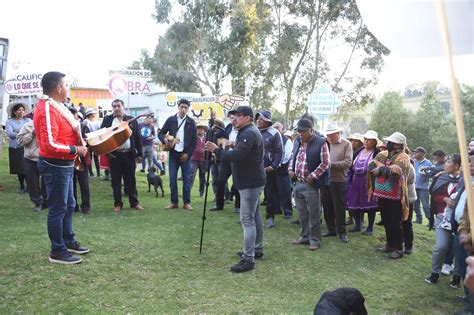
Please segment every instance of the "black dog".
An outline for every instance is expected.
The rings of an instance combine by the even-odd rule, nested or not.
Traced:
[[[153,184],[156,195],[157,198],[158,196],[158,188],[159,186],[162,192],[162,197],[164,197],[164,193],[162,180],[160,176],[159,175],[155,175],[156,171],[156,168],[154,167],[150,167],[148,170],[147,178],[148,184],[148,188],[149,188],[148,192],[152,191],[151,190],[151,184],[152,186]]]

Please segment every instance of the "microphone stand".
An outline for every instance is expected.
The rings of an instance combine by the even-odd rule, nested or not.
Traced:
[[[205,150],[204,160],[206,164],[205,165],[206,173],[207,171],[206,177],[204,203],[202,218],[202,224],[200,241],[199,254],[202,254],[202,249],[204,232],[204,228],[206,217],[207,202],[209,187],[210,174],[210,170],[212,162],[212,153]],[[209,128],[206,135],[206,142],[209,141],[213,142],[214,134],[212,128],[214,124],[214,114],[211,107],[210,109]]]

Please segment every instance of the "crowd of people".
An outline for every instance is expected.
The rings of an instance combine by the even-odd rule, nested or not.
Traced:
[[[210,171],[215,202],[210,211],[223,211],[227,203],[234,199],[233,212],[240,214],[244,240],[239,262],[230,268],[233,272],[245,272],[255,268],[255,260],[264,257],[264,228],[273,229],[279,224],[278,215],[300,226],[300,233],[292,244],[306,246],[312,252],[322,247],[324,237],[338,237],[342,243],[349,243],[348,233],[359,233],[368,237],[373,236],[376,212],[380,212],[386,239],[385,246],[376,250],[387,254],[389,259],[398,259],[413,253],[413,223],[422,224],[426,219],[428,229],[435,230],[435,242],[432,255],[431,274],[424,280],[430,284],[437,284],[441,274],[453,274],[450,287],[459,288],[466,275],[466,258],[471,250],[469,225],[463,176],[474,176],[473,168],[463,173],[460,154],[447,155],[440,149],[432,153],[433,163],[429,160],[425,149],[419,146],[411,153],[405,136],[397,131],[382,140],[375,130],[352,134],[345,140],[342,129],[330,123],[322,134],[315,130],[314,117],[304,114],[294,130],[285,130],[282,124],[273,120],[271,111],[263,108],[256,112],[249,106],[240,106],[228,112],[229,125],[212,116],[208,124],[197,122],[187,114],[191,105],[185,98],[178,102],[178,113],[169,117],[159,131],[153,125],[153,115],[148,115],[140,125],[136,120],[130,122],[132,135],[126,142],[106,156],[98,156],[86,147],[84,139],[89,132],[117,125],[132,118],[125,113],[124,102],[119,99],[112,101],[112,113],[99,122],[94,109],[67,107],[67,87],[62,73],[50,72],[43,76],[42,83],[44,94],[32,112],[26,104],[12,104],[7,108],[11,118],[5,123],[9,141],[10,173],[18,176],[20,194],[27,190],[36,212],[48,207],[48,233],[52,244],[49,258],[51,262],[70,264],[81,262],[81,258],[70,253],[84,254],[90,251],[78,243],[72,228],[73,211],[91,212],[89,176],[93,176],[93,163],[98,177],[102,169],[107,169],[106,180],[110,174],[115,213],[123,209],[122,188],[127,193],[130,207],[140,211],[144,210],[138,199],[136,180],[136,166],[141,165],[141,172],[155,165],[164,175],[168,164],[170,203],[165,209],[179,209],[178,182],[182,180],[182,203],[185,210],[192,211],[191,189],[197,176],[199,197],[204,197],[206,186],[205,172]],[[80,188],[82,203],[77,202],[76,181]],[[156,146],[162,144],[167,149],[158,156]],[[468,146],[470,156],[474,155],[474,139]],[[259,209],[265,204],[265,223]],[[473,301],[466,289],[466,300]],[[326,226],[324,234],[321,227],[323,219]]]

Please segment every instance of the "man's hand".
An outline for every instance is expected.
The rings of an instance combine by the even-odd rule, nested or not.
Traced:
[[[269,167],[265,167],[265,171],[268,173],[271,173],[275,170],[271,167],[273,166],[267,166]]]
[[[289,171],[289,175],[290,179],[295,179],[296,177],[295,173],[293,171]]]
[[[167,136],[164,136],[163,139],[163,143],[166,145],[168,145],[169,142]]]
[[[474,291],[474,257],[471,256],[466,259],[466,261],[467,267],[465,281],[464,279],[464,284],[471,292]]]
[[[214,143],[210,141],[207,141],[204,147],[205,150],[212,153],[213,152],[215,152],[213,151],[219,147]]]
[[[183,153],[180,158],[181,163],[182,162],[186,162],[188,160],[189,156],[187,153]]]
[[[77,153],[79,156],[84,157],[87,153],[88,150],[87,147],[83,146],[78,146],[76,147],[77,149]]]
[[[447,206],[451,208],[454,208],[455,204],[455,200],[452,199],[448,197],[444,197],[444,199],[443,199]]]
[[[459,241],[460,243],[466,251],[470,252],[472,249],[472,244],[470,234],[462,233],[460,234],[459,235]]]
[[[306,180],[307,184],[312,185],[314,181],[314,177],[312,175],[308,175],[310,176],[307,176]]]

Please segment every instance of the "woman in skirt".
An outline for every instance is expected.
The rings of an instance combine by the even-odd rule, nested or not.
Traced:
[[[7,108],[7,113],[11,116],[6,122],[6,129],[9,140],[9,162],[10,174],[17,174],[20,186],[19,193],[25,193],[25,181],[26,177],[24,169],[23,161],[24,157],[24,147],[17,142],[16,137],[20,130],[22,126],[32,120],[28,118],[24,118],[25,113],[30,110],[29,109],[28,105],[21,103],[11,103]]]

